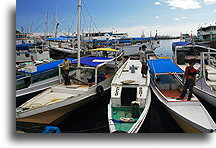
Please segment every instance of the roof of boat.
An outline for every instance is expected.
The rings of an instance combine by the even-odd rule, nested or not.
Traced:
[[[16,50],[29,50],[29,47],[36,46],[38,44],[18,44],[20,45],[16,45]]]
[[[62,37],[60,38],[49,38],[46,40],[51,41],[55,41],[68,40],[68,38]]]
[[[206,44],[197,43],[187,42],[173,42],[172,45],[172,50],[174,51],[177,45],[178,46],[184,46],[193,44],[197,45],[206,46]]]
[[[147,61],[150,69],[150,73],[155,74],[174,74],[179,73],[177,74],[182,74],[184,73],[182,69],[181,71],[181,68],[180,68],[174,63],[169,59],[157,59],[155,60],[149,60]]]
[[[127,60],[125,64],[122,68],[118,70],[115,76],[112,81],[112,84],[122,85],[124,84],[129,85],[127,84],[136,85],[145,85],[147,84],[148,86],[147,82],[147,78],[142,77],[141,72],[142,65],[140,61],[141,60]],[[132,71],[132,66],[135,69],[134,72],[130,72]]]
[[[118,50],[110,48],[95,48],[97,49],[92,49],[89,51],[113,51],[117,52],[121,50]]]
[[[60,59],[62,60],[59,60],[52,62],[40,65],[37,66],[37,71],[35,72],[25,72],[27,73],[31,73],[33,75],[46,71],[52,69],[56,68],[60,63],[61,65],[64,59]],[[71,58],[67,58],[71,61],[75,60],[72,58]]]
[[[91,66],[95,67],[99,65],[100,64],[105,63],[103,62],[107,62],[113,59],[114,58],[100,57],[83,57],[81,58],[80,59],[80,64]],[[75,61],[72,61],[72,64],[77,64],[77,60],[73,60]]]

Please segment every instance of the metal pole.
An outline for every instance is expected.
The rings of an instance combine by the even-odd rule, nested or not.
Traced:
[[[78,46],[77,59],[78,61],[77,64],[76,77],[79,81],[80,79],[80,34],[81,36],[80,32],[80,28],[81,20],[80,22],[81,18],[81,0],[78,0],[78,26],[77,30],[78,34]]]
[[[97,66],[95,69],[95,86],[97,83]]]
[[[59,64],[58,66],[59,78],[59,82],[61,83],[62,82],[61,79],[61,68]]]

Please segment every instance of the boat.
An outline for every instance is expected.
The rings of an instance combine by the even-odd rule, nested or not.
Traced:
[[[26,102],[17,108],[16,113],[16,121],[28,122],[32,122],[46,124],[56,124],[63,120],[61,117],[81,106],[104,94],[110,87],[111,81],[115,73],[116,68],[121,65],[116,63],[115,66],[110,67],[108,63],[117,59],[118,57],[114,58],[98,57],[84,57],[80,59],[81,66],[80,68],[85,70],[80,74],[80,79],[76,78],[73,74],[71,77],[72,81],[71,80],[71,85],[64,85],[61,80],[61,75],[60,78],[60,82],[36,96]],[[71,63],[73,64],[77,64],[77,59]],[[101,77],[103,74],[103,78],[99,77],[98,76],[99,71]]]
[[[194,67],[200,71],[197,76],[196,83],[196,84],[194,87],[193,92],[202,99],[204,100],[213,106],[216,107],[216,75],[215,58],[216,52],[202,52],[201,55],[200,63],[196,63]],[[183,64],[185,65],[179,65],[179,67],[183,70],[185,70],[186,66],[190,65],[187,63]],[[180,80],[183,80],[181,79],[183,78],[179,77]],[[212,55],[214,56],[211,56]]]
[[[194,66],[195,68],[201,72],[197,75],[196,83],[196,86],[194,86],[193,92],[202,99],[204,100],[215,107],[216,107],[216,86],[215,81],[216,83],[216,76],[215,78],[216,73],[215,60],[216,50],[212,48],[207,47],[198,45],[197,46],[191,45],[190,46],[186,45],[186,49],[181,49],[181,52],[177,49],[175,50],[173,58],[173,60],[184,72],[185,68],[189,65],[188,62],[192,59],[196,59],[196,62]],[[195,53],[191,52],[192,53],[189,53],[190,49],[191,51],[196,50]],[[182,77],[179,77],[180,80],[182,80]],[[206,71],[208,74],[208,76],[206,76]]]
[[[62,63],[64,59],[60,59],[62,60],[58,60],[43,64],[36,66],[34,64],[30,64],[27,66],[26,66],[19,71],[16,72],[16,97],[24,96],[25,95],[40,91],[46,89],[59,82],[58,65]],[[69,58],[70,61],[74,60],[73,58]],[[71,72],[69,73],[75,73],[75,71]]]
[[[187,62],[189,61],[187,60],[196,59],[201,59],[201,53],[204,52],[216,52],[216,49],[208,47],[207,45],[198,43],[190,42],[173,42],[172,45],[172,50],[173,54],[172,58],[175,63],[179,65],[184,65],[186,61]]]
[[[187,94],[186,97],[182,100],[178,100],[183,84],[177,77],[177,75],[183,75],[184,72],[173,62],[169,59],[155,59],[151,60],[148,60],[148,65],[150,69],[151,79],[151,81],[150,86],[160,102],[161,102],[166,109],[182,130],[187,133],[210,133],[215,132],[216,128],[216,126],[213,120],[205,108],[194,94],[189,102],[188,100],[187,102]]]
[[[108,105],[108,117],[109,127],[110,133],[122,132],[127,133],[137,133],[142,125],[147,115],[150,106],[151,100],[150,80],[150,76],[148,71],[147,78],[142,77],[141,73],[141,69],[142,65],[140,60],[128,59],[120,69],[116,73],[112,81],[111,86],[111,97],[110,102]]]
[[[199,38],[193,40],[196,42],[198,42],[207,44],[212,48],[216,48],[216,25],[208,25],[210,26],[203,27],[199,27],[199,29],[197,31],[197,37]]]
[[[75,49],[73,45],[74,43],[75,44],[73,40],[73,43],[72,42],[73,39],[74,41],[74,38],[58,37],[60,38],[48,38],[47,40],[49,45],[49,49],[53,51],[58,53],[62,53],[72,56],[77,55],[78,50],[76,47]]]
[[[44,60],[50,59],[50,54],[49,50],[46,46],[42,45],[38,46],[37,44],[24,44],[26,43],[22,44],[16,45],[16,63],[20,63],[33,61]]]

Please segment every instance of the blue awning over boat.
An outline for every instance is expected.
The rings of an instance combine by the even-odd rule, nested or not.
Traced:
[[[18,44],[20,45],[16,45],[16,50],[29,50],[29,47],[32,47],[38,45],[36,44]]]
[[[191,42],[173,42],[172,45],[172,50],[174,51],[177,45],[178,46],[183,46],[190,45],[193,43]],[[194,43],[196,45],[206,46],[206,44]]]
[[[61,63],[65,60],[64,59],[60,59],[62,60],[59,60],[52,62],[37,66],[37,71],[35,72],[30,73],[30,72],[25,72],[28,73],[32,74],[33,75],[43,72],[48,71],[48,70],[56,68],[59,64],[63,64]],[[75,59],[72,58],[67,58],[71,61]]]
[[[145,41],[152,40],[157,40],[157,38],[150,37],[140,38],[142,37],[137,37],[135,38],[131,38],[134,40],[141,40]]]
[[[59,38],[77,38],[77,36],[59,36]]]
[[[91,66],[95,67],[100,64],[105,63],[103,62],[92,62],[95,60],[99,60],[104,61],[108,60],[107,61],[112,59],[113,58],[99,57],[82,57],[80,60],[80,64]],[[77,60],[73,60],[75,61],[72,61],[72,64],[77,64]]]
[[[150,68],[150,73],[153,74],[173,74],[175,73],[182,74],[184,73],[183,70],[182,70],[174,63],[169,59],[158,59],[154,60],[147,60],[149,68]]]
[[[65,40],[69,40],[69,38],[49,38],[46,40],[51,41],[58,41]]]
[[[133,41],[129,40],[119,40],[120,43],[131,43]]]

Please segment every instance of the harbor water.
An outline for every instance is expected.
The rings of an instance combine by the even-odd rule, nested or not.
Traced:
[[[110,96],[110,90],[102,97],[100,97],[89,103],[73,111],[68,115],[66,119],[61,122],[58,126],[62,132],[67,133],[109,133],[109,128],[107,118],[107,106],[109,102]],[[181,133],[183,132],[177,124],[172,118],[157,98],[152,91],[152,100],[150,108],[147,117],[139,131],[139,133]],[[180,41],[178,40],[160,40],[160,47],[155,50],[155,53],[159,56],[167,56],[171,58],[172,54],[171,47],[173,42]],[[43,127],[39,125],[35,124],[23,123],[17,123],[17,129],[21,130],[25,132],[39,132],[43,131]],[[200,100],[206,108],[212,117],[215,122],[216,120],[216,115],[215,108],[201,99]],[[36,92],[35,94],[20,99],[27,100],[37,94]],[[18,107],[22,102],[17,102]]]

